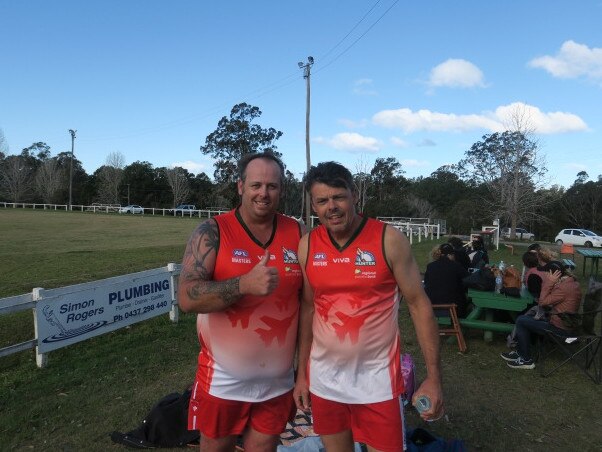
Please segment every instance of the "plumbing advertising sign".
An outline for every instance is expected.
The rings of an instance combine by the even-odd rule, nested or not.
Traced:
[[[38,347],[38,353],[44,353],[148,319],[169,312],[172,306],[172,281],[171,272],[164,270],[144,277],[145,272],[94,282],[94,285],[86,284],[56,290],[58,294],[51,290],[36,304],[36,312]]]

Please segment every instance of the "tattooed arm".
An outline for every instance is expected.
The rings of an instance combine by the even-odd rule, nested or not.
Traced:
[[[265,266],[269,260],[269,252],[267,251],[261,260],[249,273],[223,281],[213,281],[214,272],[219,242],[219,232],[215,220],[209,219],[203,223],[194,231],[189,240],[184,254],[178,288],[178,303],[183,312],[194,312],[205,313],[224,310],[234,304],[245,294],[260,295],[268,295],[278,286],[278,273],[276,268]]]

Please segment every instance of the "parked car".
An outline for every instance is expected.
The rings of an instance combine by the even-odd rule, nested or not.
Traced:
[[[118,212],[121,213],[142,214],[144,213],[144,208],[138,205],[130,205],[122,207],[121,207]]]
[[[516,233],[515,237],[518,239],[523,240],[529,240],[533,241],[535,239],[535,235],[532,233],[523,228],[517,227],[516,229]],[[502,237],[508,240],[511,236],[511,228],[503,228],[501,232]]]
[[[555,239],[556,244],[560,246],[565,243],[568,244],[579,245],[587,247],[602,247],[602,237],[591,231],[584,229],[564,229],[558,233]]]
[[[171,213],[177,216],[182,214],[182,216],[187,215],[192,216],[192,215],[197,209],[195,205],[189,204],[180,204],[182,205],[178,205],[175,209],[171,209],[170,212]]]

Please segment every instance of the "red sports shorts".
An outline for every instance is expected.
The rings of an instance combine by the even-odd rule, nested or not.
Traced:
[[[197,388],[196,398],[190,400],[188,414],[188,430],[197,430],[207,437],[216,439],[232,435],[241,435],[248,425],[258,432],[270,435],[280,435],[285,429],[286,423],[294,418],[296,411],[292,390],[284,394],[262,402],[246,402],[223,399],[213,396]]]
[[[382,402],[366,404],[348,404],[327,400],[311,394],[312,413],[315,432],[321,435],[327,435],[339,433],[351,429],[354,441],[364,443],[378,450],[389,452],[399,452],[405,449],[403,403],[400,397]]]

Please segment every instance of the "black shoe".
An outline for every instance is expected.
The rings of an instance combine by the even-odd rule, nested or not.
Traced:
[[[519,359],[521,357],[520,356],[517,351],[513,350],[509,352],[504,352],[499,355],[505,360],[508,361],[515,361]]]
[[[517,369],[533,369],[535,368],[535,364],[533,360],[532,359],[526,360],[522,359],[524,358],[519,357],[517,360],[513,361],[508,361],[507,364],[509,367]]]

